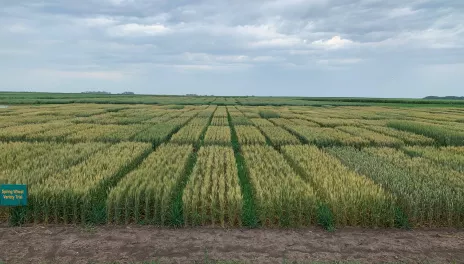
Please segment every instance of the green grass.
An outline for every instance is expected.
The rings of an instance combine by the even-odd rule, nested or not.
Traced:
[[[240,146],[236,132],[229,112],[228,114],[228,119],[231,131],[231,139],[235,157],[238,172],[239,180],[240,185],[243,197],[242,222],[244,226],[251,227],[257,227],[259,223],[256,211],[256,206],[254,202],[254,198],[253,191],[249,178],[244,157],[241,153]]]

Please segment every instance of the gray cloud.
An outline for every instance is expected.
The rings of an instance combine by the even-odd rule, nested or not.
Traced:
[[[151,81],[146,74],[154,72],[160,82],[169,84],[169,74],[181,74],[190,80],[201,77],[197,73],[228,75],[249,80],[248,85],[258,94],[266,94],[266,90],[255,86],[266,82],[259,78],[275,77],[275,72],[282,72],[282,78],[293,78],[289,83],[306,80],[307,76],[319,75],[311,80],[334,87],[333,92],[345,93],[327,77],[331,74],[356,76],[362,69],[368,78],[373,78],[369,71],[394,73],[401,69],[417,76],[421,73],[428,74],[435,68],[442,76],[447,68],[451,71],[445,75],[452,80],[451,91],[464,79],[456,74],[462,67],[464,60],[464,6],[462,1],[414,0],[410,1],[350,0],[331,0],[215,1],[88,0],[76,1],[52,0],[43,1],[17,0],[4,2],[0,11],[0,71],[6,81],[0,89],[24,89],[27,83],[14,77],[30,73],[44,91],[51,83],[43,80],[54,75],[65,83],[69,80],[85,79],[84,84],[92,85],[91,79],[114,80],[137,80],[139,91]],[[404,88],[393,88],[391,95],[405,93]],[[364,92],[368,89],[371,81],[359,81],[358,86],[365,85]],[[398,85],[405,87],[413,82],[404,78]],[[210,83],[210,88],[221,84]],[[437,88],[436,94],[444,91]],[[191,70],[193,75],[185,76]],[[295,93],[303,92],[296,88]]]

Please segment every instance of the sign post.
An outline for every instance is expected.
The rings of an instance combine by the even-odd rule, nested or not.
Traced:
[[[27,185],[17,184],[4,184],[0,185],[0,206],[27,206],[27,198],[28,194]]]

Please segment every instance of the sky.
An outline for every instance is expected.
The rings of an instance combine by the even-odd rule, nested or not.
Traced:
[[[464,0],[458,0],[255,0],[251,1],[237,0],[232,1],[212,0],[193,1],[131,0],[1,0],[0,17],[0,91],[82,92],[87,91],[105,91],[113,93],[128,91],[144,94],[254,95],[259,96],[301,96],[417,98],[427,96],[464,95]]]

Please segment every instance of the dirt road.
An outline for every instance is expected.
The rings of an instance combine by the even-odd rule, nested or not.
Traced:
[[[416,263],[420,261],[426,261],[434,263],[464,263],[464,230],[446,229],[404,231],[394,230],[343,229],[332,233],[317,229],[280,230],[264,229],[234,229],[230,230],[209,228],[196,228],[174,229],[132,226],[127,227],[111,226],[88,228],[65,226],[14,227],[0,227],[0,261],[8,263],[78,263],[118,261],[123,262],[158,260],[164,263],[192,263],[207,258],[217,260],[236,260],[251,263],[282,263],[284,259],[306,261],[354,260],[364,262],[395,262],[402,261]]]

